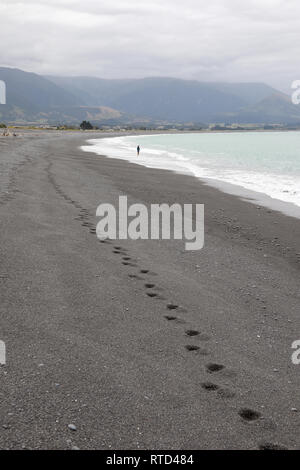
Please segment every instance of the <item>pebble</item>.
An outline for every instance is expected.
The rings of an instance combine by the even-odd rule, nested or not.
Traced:
[[[73,424],[69,424],[68,427],[71,431],[77,431],[77,427]]]
[[[296,408],[291,408],[291,411],[296,412],[298,412],[298,409]]]

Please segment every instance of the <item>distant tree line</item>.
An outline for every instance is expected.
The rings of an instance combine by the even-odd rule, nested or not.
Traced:
[[[94,128],[92,124],[88,121],[85,121],[85,120],[80,124],[80,128],[83,130],[92,130]]]

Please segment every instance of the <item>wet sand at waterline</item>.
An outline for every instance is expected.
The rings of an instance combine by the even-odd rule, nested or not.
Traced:
[[[229,449],[300,448],[299,426],[300,406],[300,367],[291,363],[292,343],[300,338],[299,315],[300,220],[211,188],[194,177],[145,167],[79,150],[89,136],[83,133],[29,132],[16,139],[4,138],[0,140],[1,295],[0,310],[0,339],[6,342],[7,364],[1,367],[0,447],[18,449]],[[200,251],[185,251],[183,241],[99,241],[96,236],[96,208],[101,203],[118,204],[119,195],[128,195],[128,203],[191,203],[205,204],[205,247]]]

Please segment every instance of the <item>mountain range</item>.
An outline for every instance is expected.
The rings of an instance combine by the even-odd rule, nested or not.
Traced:
[[[67,77],[45,76],[10,68],[0,67],[0,80],[5,81],[7,90],[6,105],[0,105],[0,122],[19,123],[79,124],[83,120],[89,120],[95,125],[112,124],[155,123],[215,123],[300,124],[300,107],[292,104],[290,97],[263,83],[230,83],[193,81],[170,78],[153,78],[113,80],[89,77]]]

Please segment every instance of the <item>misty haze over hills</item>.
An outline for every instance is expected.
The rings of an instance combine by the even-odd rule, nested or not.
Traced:
[[[154,78],[113,80],[88,77],[63,77],[43,76],[14,69],[0,67],[0,80],[6,81],[7,91],[7,105],[0,105],[0,121],[15,123],[26,123],[30,122],[55,124],[62,123],[78,125],[82,120],[87,119],[98,125],[111,124],[128,124],[140,122],[156,123],[160,122],[179,123],[221,123],[296,124],[300,124],[300,107],[292,105],[290,97],[263,83],[213,83],[167,78]]]

